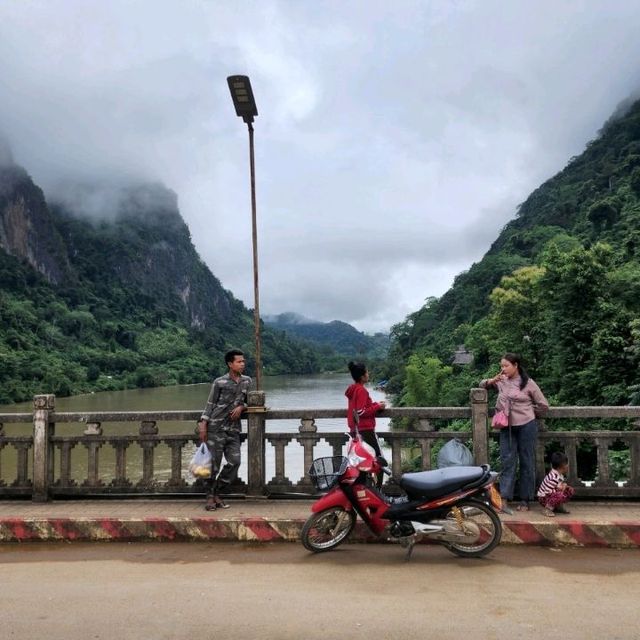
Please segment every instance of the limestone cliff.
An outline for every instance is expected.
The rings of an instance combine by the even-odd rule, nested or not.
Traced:
[[[8,146],[0,144],[0,248],[31,266],[51,284],[68,289],[75,287],[95,289],[94,284],[117,281],[125,288],[146,300],[161,301],[194,328],[203,329],[220,319],[229,320],[238,303],[221,285],[198,256],[191,242],[189,231],[178,210],[176,194],[160,184],[147,184],[124,187],[85,185],[67,185],[68,198],[57,194],[50,207],[42,191],[23,168],[14,164]]]
[[[160,184],[145,184],[110,190],[108,198],[100,187],[100,196],[95,198],[97,187],[83,187],[84,196],[80,197],[76,188],[73,204],[59,200],[52,204],[52,211],[66,243],[72,267],[82,282],[115,281],[155,307],[159,303],[172,310],[193,328],[204,329],[221,320],[230,321],[234,310],[241,306],[202,262],[191,241],[189,230],[178,210],[176,194]],[[104,204],[102,210],[88,213],[85,205],[98,200]]]
[[[225,371],[223,353],[234,346],[246,351],[249,375],[253,375],[253,314],[223,286],[200,259],[191,241],[189,230],[179,212],[176,195],[161,184],[104,185],[66,185],[47,198],[25,170],[14,163],[7,149],[0,146],[0,363],[0,404],[27,399],[37,393],[75,394],[80,392],[203,382]],[[283,333],[264,328],[261,354],[265,374],[314,372],[320,369],[318,353],[313,347],[288,339]]]
[[[0,247],[9,254],[25,261],[45,277],[51,283],[58,284],[70,277],[69,264],[64,243],[55,225],[42,192],[33,182],[25,170],[11,162],[10,156],[5,152],[0,152]]]

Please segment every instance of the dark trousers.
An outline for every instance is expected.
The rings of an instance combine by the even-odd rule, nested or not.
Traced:
[[[521,500],[527,502],[535,500],[535,457],[538,427],[537,422],[533,420],[523,425],[508,427],[500,430],[500,458],[501,462],[500,491],[502,498],[506,500],[513,500],[516,478],[519,465],[519,492]]]
[[[241,461],[240,437],[240,433],[237,429],[228,430],[221,429],[214,431],[209,431],[207,437],[207,445],[212,456],[212,472],[210,480],[207,483],[207,491],[208,495],[217,495],[228,487],[237,477]],[[223,455],[226,463],[221,470],[222,459]]]
[[[369,445],[375,450],[376,456],[380,456],[382,455],[380,446],[376,435],[374,430],[364,430],[360,431],[360,435],[363,441]],[[383,480],[383,472],[379,472],[376,477],[376,486],[381,489]]]

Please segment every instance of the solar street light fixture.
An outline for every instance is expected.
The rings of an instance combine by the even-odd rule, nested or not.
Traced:
[[[228,83],[236,112],[238,116],[243,118],[244,122],[250,125],[258,114],[257,108],[250,81],[249,76],[236,75],[227,78]]]

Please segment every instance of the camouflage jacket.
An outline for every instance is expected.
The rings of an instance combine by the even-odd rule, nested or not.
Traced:
[[[237,383],[228,373],[214,380],[201,419],[208,421],[210,427],[219,427],[240,429],[240,420],[230,421],[229,414],[238,406],[247,407],[247,393],[252,380],[249,376],[241,375]]]

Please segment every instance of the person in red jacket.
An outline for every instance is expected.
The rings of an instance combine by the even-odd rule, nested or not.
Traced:
[[[369,374],[365,365],[361,363],[349,362],[348,367],[354,381],[345,392],[348,402],[347,422],[352,436],[355,432],[354,410],[359,418],[357,427],[363,441],[368,444],[375,450],[376,456],[382,455],[375,431],[375,416],[377,412],[384,410],[386,406],[385,402],[373,402],[365,386],[369,379]],[[377,480],[378,488],[382,486],[382,473],[380,473]]]

